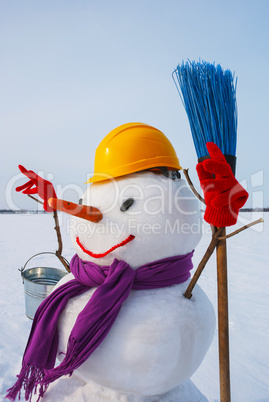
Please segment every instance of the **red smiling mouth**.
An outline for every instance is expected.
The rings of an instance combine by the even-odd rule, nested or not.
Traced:
[[[131,241],[136,237],[132,235],[129,235],[128,238],[127,238],[120,243],[116,245],[115,245],[105,252],[103,253],[97,254],[90,251],[85,248],[81,242],[80,243],[79,237],[76,237],[76,241],[79,246],[82,250],[84,252],[92,257],[96,258],[100,258],[104,257],[116,249],[125,245]]]

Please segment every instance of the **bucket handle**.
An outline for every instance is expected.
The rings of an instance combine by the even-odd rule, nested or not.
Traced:
[[[69,265],[69,263],[67,259],[65,259],[65,257],[57,255],[57,253],[51,252],[40,252],[30,257],[26,262],[24,266],[24,267],[17,269],[21,272],[21,276],[24,270],[25,270],[26,266],[30,260],[39,255],[44,254],[52,254],[57,256],[63,264],[68,272],[70,272]],[[63,263],[64,260],[65,264]],[[62,259],[63,261],[61,261]],[[68,266],[68,270],[67,268]]]

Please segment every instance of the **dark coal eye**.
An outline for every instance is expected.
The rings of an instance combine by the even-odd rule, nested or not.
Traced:
[[[127,200],[123,202],[120,208],[121,211],[124,212],[130,208],[133,204],[134,203],[134,199],[132,198],[128,198]]]

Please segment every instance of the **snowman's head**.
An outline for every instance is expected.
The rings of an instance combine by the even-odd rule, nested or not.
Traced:
[[[110,265],[115,258],[126,261],[129,265],[135,269],[144,264],[153,261],[172,256],[183,255],[192,251],[197,245],[201,237],[201,226],[202,222],[198,202],[184,180],[180,179],[171,179],[159,174],[148,171],[127,175],[114,180],[95,183],[90,186],[82,197],[81,204],[96,207],[102,214],[102,218],[97,224],[74,216],[70,222],[71,237],[75,250],[81,259],[94,262],[100,265]]]

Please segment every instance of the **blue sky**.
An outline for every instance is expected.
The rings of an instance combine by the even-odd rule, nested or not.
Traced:
[[[244,181],[250,193],[249,206],[261,204],[263,196],[265,206],[269,206],[268,172],[269,168],[268,145],[269,124],[268,120],[269,98],[268,68],[269,64],[269,0],[216,1],[210,0],[121,1],[61,0],[34,1],[24,0],[0,0],[0,127],[2,142],[0,158],[1,168],[0,184],[1,188],[0,208],[36,208],[35,203],[26,196],[15,194],[14,187],[25,182],[19,178],[17,165],[22,164],[27,168],[37,171],[53,181],[59,196],[75,201],[86,188],[84,182],[93,169],[95,149],[106,134],[118,125],[133,121],[141,121],[152,125],[163,131],[172,142],[184,167],[189,167],[193,181],[197,183],[195,168],[196,156],[186,114],[171,76],[173,69],[183,60],[204,60],[218,63],[234,72],[238,78],[237,97],[239,115],[238,119],[237,178]]]

